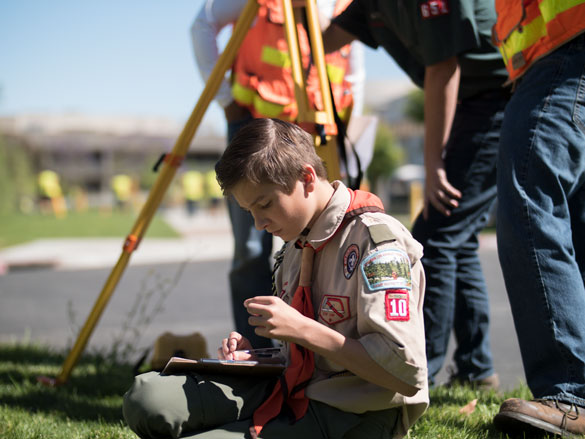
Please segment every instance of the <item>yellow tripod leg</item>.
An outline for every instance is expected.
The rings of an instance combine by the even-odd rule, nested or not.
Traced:
[[[291,0],[282,0],[284,18],[285,30],[291,63],[291,73],[294,85],[295,98],[298,110],[298,114],[297,118],[299,122],[314,121],[314,112],[310,111],[303,74],[300,49],[298,42],[298,37],[295,18]]]
[[[317,72],[319,81],[323,104],[324,121],[318,123],[329,124],[334,124],[333,102],[329,86],[329,79],[328,81],[325,59],[325,55],[322,38],[322,33],[319,24],[318,11],[316,5],[315,0],[308,0],[306,3],[308,30],[313,54],[313,59]]]
[[[170,155],[171,159],[163,164],[161,171],[124,245],[124,249],[106,282],[87,319],[72,349],[66,358],[59,376],[55,379],[44,377],[38,377],[39,381],[45,384],[54,385],[64,384],[68,379],[87,343],[124,270],[128,263],[131,254],[142,238],[168,187],[176,171],[177,161],[185,155],[207,108],[218,90],[226,72],[231,66],[238,50],[258,10],[257,0],[249,0],[246,5],[232,32],[232,36],[214,68],[206,85],[192,113],[178,138]]]
[[[295,18],[291,0],[283,0],[283,11],[285,19],[285,29],[291,62],[291,71],[295,88],[295,95],[298,111],[297,121],[302,122],[307,122],[319,124],[334,124],[333,107],[333,102],[330,91],[325,62],[325,56],[315,0],[306,0],[306,15],[313,56],[313,60],[318,76],[323,105],[323,111],[316,111],[310,108],[304,79]],[[327,136],[327,144],[321,144],[321,138],[313,135],[315,148],[317,153],[323,161],[327,170],[329,180],[341,180],[341,178],[336,136]]]

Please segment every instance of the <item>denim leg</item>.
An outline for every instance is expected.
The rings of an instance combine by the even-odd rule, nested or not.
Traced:
[[[479,245],[476,233],[462,247],[458,254],[458,265],[456,291],[455,316],[453,328],[457,345],[454,355],[454,359],[458,377],[474,380],[483,379],[493,374],[493,368],[489,332],[489,300],[486,286],[478,254]],[[480,226],[482,228],[486,225],[483,221]],[[484,312],[477,312],[480,308]]]
[[[269,347],[273,345],[270,339],[256,335],[253,327],[248,324],[248,314],[243,304],[246,299],[258,295],[271,295],[272,279],[272,235],[265,231],[260,231],[255,228],[252,215],[239,207],[239,205],[229,196],[228,201],[228,208],[235,244],[234,253],[229,278],[231,293],[232,310],[235,323],[235,329],[247,338],[255,348]],[[237,131],[251,119],[228,124],[228,139],[231,140]]]
[[[430,206],[427,221],[420,215],[414,224],[413,235],[424,247],[423,263],[427,279],[424,309],[426,343],[429,377],[431,385],[444,362],[451,330],[454,329],[458,347],[455,354],[458,376],[473,380],[482,379],[494,373],[489,340],[489,307],[487,291],[478,255],[478,235],[485,226],[496,197],[495,180],[498,138],[506,102],[504,97],[497,96],[492,99],[469,99],[459,103],[449,141],[446,147],[445,163],[448,181],[462,192],[462,199],[450,217],[445,217]]]
[[[581,35],[534,64],[521,81],[507,109],[501,138],[498,183],[500,202],[498,210],[498,251],[519,341],[527,382],[534,396],[538,398],[556,398],[585,407],[585,287],[584,283],[585,213],[585,36]]]

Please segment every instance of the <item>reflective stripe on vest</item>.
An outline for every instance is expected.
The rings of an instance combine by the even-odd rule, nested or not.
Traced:
[[[533,62],[580,33],[585,31],[585,0],[541,0],[525,0],[520,3],[516,0],[496,0],[496,7],[499,19],[493,30],[494,42],[499,48],[507,68],[511,80],[515,80],[524,73]]]
[[[270,46],[263,46],[262,49],[261,60],[266,63],[273,66],[283,68],[291,68],[291,63],[290,54],[286,51],[282,51]],[[327,74],[332,84],[342,84],[345,76],[345,71],[343,68],[327,62],[326,67]]]
[[[265,100],[260,97],[254,88],[246,87],[236,80],[232,86],[232,96],[237,102],[250,108],[253,108],[255,112],[263,117],[274,118],[278,118],[286,120],[291,120],[286,113],[285,115],[286,106]]]
[[[267,64],[282,68],[290,68],[291,64],[290,56],[288,52],[279,50],[273,47],[266,45],[262,47],[261,60]]]

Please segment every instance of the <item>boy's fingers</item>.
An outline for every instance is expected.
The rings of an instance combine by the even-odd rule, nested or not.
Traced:
[[[249,305],[258,304],[269,304],[274,302],[274,296],[257,296],[245,300],[244,302],[244,306],[248,307]]]
[[[267,319],[262,316],[256,315],[251,315],[248,319],[248,323],[252,326],[265,326],[267,321]]]
[[[227,338],[222,340],[222,345],[218,350],[218,359],[223,359],[221,360],[229,359],[230,351],[228,347],[228,340]]]
[[[274,301],[272,296],[257,296],[259,297],[249,299],[245,302],[245,306],[249,314],[254,315],[261,315],[266,311],[268,306],[273,305]]]
[[[237,332],[231,332],[228,337],[228,340],[227,347],[230,353],[238,349],[239,344],[242,339],[242,335]]]

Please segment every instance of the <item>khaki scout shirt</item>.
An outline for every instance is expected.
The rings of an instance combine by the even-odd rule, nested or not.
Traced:
[[[401,437],[426,409],[429,401],[428,395],[423,314],[422,310],[425,280],[421,263],[422,247],[398,221],[384,213],[363,213],[351,221],[338,232],[350,202],[350,194],[342,182],[334,182],[334,195],[307,235],[300,238],[303,243],[307,241],[316,249],[327,244],[315,254],[312,285],[312,299],[317,321],[332,328],[346,336],[360,341],[373,360],[394,376],[420,389],[414,397],[407,397],[364,380],[346,371],[340,366],[315,353],[315,371],[305,393],[308,398],[322,402],[345,411],[356,413],[402,406],[402,427],[396,432]],[[277,271],[275,281],[279,296],[289,304],[297,287],[301,262],[301,251],[291,240],[286,246],[282,263]],[[370,231],[386,230],[381,234],[377,244],[373,241]]]

